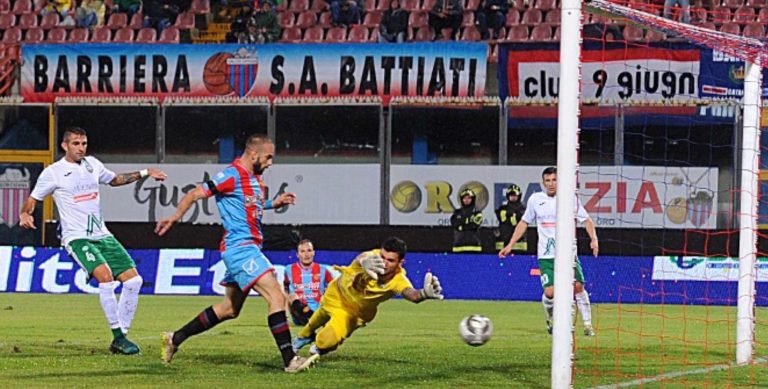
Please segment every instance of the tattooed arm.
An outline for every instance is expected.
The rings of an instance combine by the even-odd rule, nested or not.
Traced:
[[[148,168],[150,169],[145,169],[139,172],[134,172],[117,174],[109,183],[110,186],[120,186],[132,183],[137,181],[143,177],[148,176],[153,178],[159,181],[165,180],[167,176],[164,172],[158,169],[152,168]]]

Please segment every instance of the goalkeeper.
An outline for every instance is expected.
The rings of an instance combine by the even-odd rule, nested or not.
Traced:
[[[300,331],[293,343],[294,352],[315,341],[309,353],[322,355],[334,350],[357,329],[372,321],[377,313],[377,305],[399,294],[411,302],[418,303],[427,299],[443,299],[442,290],[438,278],[427,272],[425,277],[423,290],[416,290],[411,284],[402,265],[406,252],[406,243],[399,238],[391,237],[383,242],[380,249],[365,252],[357,256],[348,267],[334,267],[342,274],[332,281],[321,300],[320,307],[311,317],[308,324]]]

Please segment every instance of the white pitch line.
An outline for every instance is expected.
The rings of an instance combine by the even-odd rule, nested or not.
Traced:
[[[721,364],[698,369],[672,372],[663,374],[653,377],[649,377],[621,383],[609,385],[603,385],[592,388],[595,389],[609,389],[622,388],[642,385],[659,381],[676,378],[684,376],[700,374],[704,374],[709,372],[726,370],[735,366],[732,364]],[[760,364],[768,362],[768,358],[764,357],[754,359],[754,364]]]

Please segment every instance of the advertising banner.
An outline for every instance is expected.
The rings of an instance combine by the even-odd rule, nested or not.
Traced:
[[[697,257],[657,256],[654,260],[652,280],[680,281],[689,280],[694,281],[728,281],[737,282],[739,278],[739,258],[723,257]],[[757,258],[756,271],[757,282],[768,282],[768,258],[761,257]]]
[[[580,199],[597,226],[603,228],[689,228],[712,229],[717,225],[718,184],[716,168],[646,167],[584,167],[580,171]],[[450,216],[459,203],[458,194],[466,187],[473,189],[477,195],[477,207],[483,211],[485,227],[498,225],[494,212],[505,201],[504,190],[511,182],[523,187],[525,202],[532,193],[541,191],[541,176],[544,166],[505,167],[501,166],[430,166],[392,165],[390,184],[390,225],[450,226]],[[380,173],[378,165],[295,165],[286,164],[272,166],[264,175],[268,199],[287,191],[297,193],[297,204],[264,213],[264,222],[270,224],[348,224],[375,225],[380,223]],[[123,187],[105,188],[101,191],[103,212],[107,221],[134,222],[153,222],[172,214],[185,193],[206,182],[227,165],[191,164],[163,164],[162,169],[170,176],[163,183],[148,179]],[[191,223],[220,223],[214,198],[198,201],[188,212],[183,221]],[[107,167],[117,172],[139,171],[146,165],[126,164],[111,164]]]
[[[263,176],[267,189],[267,198],[274,198],[284,192],[292,192],[297,194],[297,204],[270,211],[264,213],[263,221],[268,224],[379,224],[380,182],[380,165],[325,165],[321,164],[303,165],[282,164],[269,167]],[[132,185],[101,189],[103,213],[107,221],[138,222],[154,222],[172,214],[185,193],[206,182],[229,165],[193,164],[163,164],[159,167],[168,174],[168,179],[162,182],[147,178]],[[182,221],[190,223],[221,223],[214,197],[198,201],[192,206]],[[118,173],[143,170],[147,165],[129,164],[107,164],[108,168]]]
[[[162,98],[169,96],[265,96],[269,97],[312,96],[381,96],[387,99],[392,96],[483,96],[485,88],[487,45],[479,42],[447,42],[443,43],[412,43],[400,45],[358,44],[281,44],[259,45],[229,44],[223,45],[183,44],[59,44],[22,45],[21,93],[26,102],[51,101],[57,96],[152,96]]]
[[[651,167],[592,167],[584,166],[580,168],[579,183],[579,199],[599,228],[666,228],[677,229],[692,228],[713,229],[717,226],[718,182],[718,170],[713,168]],[[523,189],[525,202],[532,193],[541,191],[541,173],[545,167],[527,166],[504,167],[500,166],[475,167],[471,166],[412,166],[394,165],[391,170],[390,207],[390,223],[396,225],[415,225],[450,226],[450,216],[459,203],[458,194],[465,188],[471,188],[477,195],[476,206],[483,211],[485,226],[494,226],[498,224],[494,212],[505,200],[503,190],[513,182]]]
[[[675,259],[644,257],[594,257],[583,255],[581,261],[592,303],[701,304],[735,304],[737,291],[735,280],[721,280],[729,282],[710,282],[718,279],[701,278],[692,279],[651,278],[650,272],[657,273],[657,260],[673,263]],[[428,253],[409,253],[404,264],[408,277],[416,288],[422,288],[424,275],[428,270],[440,277],[446,299],[500,300],[540,301],[542,292],[539,277],[540,272],[536,258],[530,255],[517,255],[512,259],[501,260],[495,255]],[[163,249],[159,250],[128,250],[145,282],[140,292],[145,295],[223,295],[224,289],[219,283],[224,276],[226,267],[218,251],[198,249]],[[60,248],[11,247],[0,245],[0,293],[15,292],[50,293],[98,293],[98,287],[94,280],[87,282],[85,272]],[[327,251],[319,250],[314,259],[321,264],[346,265],[359,253],[344,251]],[[296,261],[295,251],[267,251],[267,255],[273,264],[279,281],[283,279],[285,266]],[[757,295],[768,293],[768,280],[762,272],[758,277]],[[767,305],[766,299],[758,299],[758,305]]]
[[[44,161],[35,162],[8,162],[0,163],[0,244],[12,244],[19,245],[40,243],[42,236],[42,229],[24,229],[19,226],[20,212],[24,203],[28,198],[44,167]],[[41,220],[43,215],[43,206],[36,208],[33,215],[36,220]]]
[[[581,88],[582,98],[609,101],[634,99],[647,100],[660,100],[667,99],[686,100],[698,97],[701,55],[699,47],[687,44],[651,44],[647,46],[628,46],[622,43],[591,44],[587,42],[582,49]],[[530,98],[554,98],[558,96],[559,86],[559,43],[516,43],[501,45],[499,59],[499,93],[501,98],[511,97]]]
[[[581,89],[583,99],[593,99],[609,104],[631,100],[660,102],[664,100],[682,101],[698,98],[740,98],[743,94],[744,62],[720,52],[680,42],[656,42],[641,46],[618,42],[585,42],[582,52]],[[528,99],[554,98],[559,94],[559,43],[538,43],[516,42],[500,44],[498,75],[500,98],[513,97]],[[729,106],[686,106],[668,103],[661,105],[627,107],[624,112],[625,125],[696,126],[704,116],[709,123],[733,123],[736,108]],[[557,107],[512,107],[509,122],[510,128],[534,128],[552,124],[557,118]],[[581,112],[582,129],[612,128],[617,109],[613,106],[583,106]],[[528,114],[528,108],[533,108],[537,112],[533,117]],[[768,69],[763,68],[763,77],[768,76]]]

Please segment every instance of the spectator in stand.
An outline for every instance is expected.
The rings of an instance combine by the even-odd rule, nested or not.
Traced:
[[[677,5],[682,9],[682,15],[680,21],[683,23],[690,23],[690,0],[665,0],[664,4],[663,15],[664,18],[672,19],[672,15],[673,7]]]
[[[238,39],[238,43],[272,43],[279,39],[281,32],[279,22],[274,12],[272,12],[272,4],[268,1],[263,1],[259,9],[250,19],[247,28],[247,32],[239,34]]]
[[[117,13],[126,13],[130,21],[133,15],[139,11],[141,7],[141,0],[113,0],[113,6],[110,12]]]
[[[451,39],[456,40],[458,37],[459,28],[463,19],[463,5],[462,0],[438,0],[429,13],[428,20],[429,26],[434,30],[434,40],[440,40],[443,38],[442,29],[447,28],[452,28]]]
[[[356,1],[350,0],[332,0],[330,3],[331,17],[333,26],[356,24],[360,24],[361,18],[361,10]]]
[[[482,40],[494,39],[498,39],[501,28],[505,25],[506,19],[506,15],[508,11],[508,5],[507,0],[483,0],[480,7],[476,13],[476,18],[479,30],[480,30]]]
[[[618,41],[624,41],[624,36],[619,26],[613,24],[595,23],[591,23],[583,25],[583,31],[582,36],[584,40]]]
[[[168,4],[165,4],[164,0],[143,0],[144,2],[143,10],[144,20],[144,27],[155,28],[158,32],[158,34],[168,27],[172,25],[170,20],[166,11]]]
[[[61,26],[73,26],[76,24],[73,15],[74,11],[73,4],[72,0],[48,0],[47,5],[41,10],[40,14],[44,15],[48,13],[54,12],[59,14],[61,20],[58,25]]]
[[[238,42],[239,37],[241,33],[247,33],[247,28],[250,20],[253,15],[253,11],[249,3],[242,3],[241,11],[234,19],[230,26],[230,32],[226,36],[226,43],[234,43]]]
[[[177,16],[191,9],[192,0],[164,0],[164,5],[165,11],[170,22],[173,24],[176,22]]]
[[[401,8],[400,4],[400,0],[391,0],[389,9],[384,14],[379,27],[380,32],[379,37],[379,43],[401,43],[405,41],[409,18],[409,12]]]
[[[106,8],[101,0],[82,0],[77,8],[75,15],[77,27],[86,28],[92,28],[104,25],[104,20]]]

